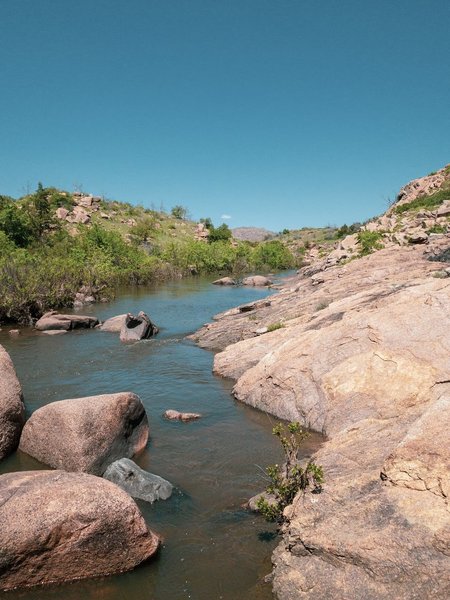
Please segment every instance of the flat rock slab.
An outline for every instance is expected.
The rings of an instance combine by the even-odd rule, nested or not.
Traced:
[[[0,460],[7,456],[16,449],[19,443],[20,435],[25,421],[21,387],[16,375],[14,367],[10,357],[4,348],[0,345]]]
[[[20,449],[40,461],[54,468],[69,471],[80,471],[102,476],[108,465],[120,458],[132,456],[144,448],[148,440],[149,431],[146,412],[138,396],[129,392],[64,400],[48,404],[34,412],[24,427],[20,442]]]
[[[40,331],[55,330],[63,330],[67,331],[82,328],[94,328],[99,322],[96,317],[85,315],[80,315],[60,314],[55,311],[50,311],[42,316],[35,324],[35,328]]]
[[[159,476],[150,473],[142,469],[130,459],[124,458],[111,463],[103,475],[104,478],[114,483],[120,487],[133,497],[152,503],[157,500],[166,500],[172,495],[173,487],[171,483]]]
[[[202,415],[198,413],[182,412],[170,409],[165,411],[163,415],[165,419],[172,420],[176,420],[185,422],[199,419]]]
[[[153,555],[158,548],[159,538],[149,530],[135,502],[120,488],[108,481],[86,474],[57,471],[29,471],[0,475],[0,546],[1,550],[0,571],[0,590],[4,590],[106,575],[128,571]]]

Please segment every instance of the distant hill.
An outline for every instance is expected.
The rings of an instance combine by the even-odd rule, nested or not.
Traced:
[[[273,238],[276,234],[270,231],[263,228],[251,227],[240,227],[232,229],[232,234],[234,238],[238,240],[243,241],[259,242],[268,240]]]

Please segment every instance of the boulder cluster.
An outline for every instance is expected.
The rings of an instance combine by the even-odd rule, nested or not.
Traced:
[[[26,422],[21,387],[8,353],[0,345],[0,461],[18,449],[53,469],[9,473],[0,476],[0,590],[4,590],[116,573],[129,570],[151,557],[158,549],[159,537],[150,530],[132,497],[150,502],[170,498],[173,485],[160,477],[143,471],[130,458],[145,448],[149,435],[149,427],[145,408],[137,395],[129,392],[62,400],[50,403],[36,410]],[[45,317],[43,326],[63,327],[63,331],[79,326],[79,320],[72,321],[51,315]],[[86,321],[84,326],[91,327],[90,322]]]

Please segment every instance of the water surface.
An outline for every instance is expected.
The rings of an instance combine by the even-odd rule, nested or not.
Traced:
[[[81,312],[96,315],[102,320],[121,313],[145,311],[160,328],[160,333],[153,339],[129,345],[121,344],[117,335],[96,330],[80,331],[54,336],[23,330],[18,338],[10,339],[6,330],[0,333],[0,341],[10,353],[22,385],[28,414],[47,403],[61,399],[124,391],[136,392],[144,403],[150,422],[150,439],[147,449],[134,459],[140,466],[171,481],[177,489],[169,500],[153,504],[137,501],[150,527],[164,538],[159,555],[130,573],[68,584],[6,593],[11,600],[77,600],[82,599],[131,600],[269,600],[272,596],[270,584],[264,583],[264,576],[271,571],[270,556],[277,541],[273,527],[260,517],[242,509],[242,503],[265,487],[261,468],[280,460],[282,456],[276,440],[271,434],[273,419],[263,413],[236,402],[230,394],[232,383],[211,374],[213,355],[184,338],[215,314],[238,304],[255,300],[269,294],[266,289],[212,286],[209,279],[193,278],[149,287],[124,290],[113,303],[84,307]],[[0,464],[0,472],[46,467],[19,452]],[[169,422],[161,417],[168,408],[202,413],[202,420],[190,423]],[[305,447],[305,453],[318,446],[318,437],[312,436]]]

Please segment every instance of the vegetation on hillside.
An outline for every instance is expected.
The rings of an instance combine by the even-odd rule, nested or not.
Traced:
[[[187,209],[175,205],[170,214],[125,203],[100,201],[97,211],[89,211],[89,223],[83,224],[56,218],[56,209],[64,208],[71,212],[78,202],[73,195],[53,188],[44,188],[40,183],[36,192],[17,200],[0,195],[0,321],[32,322],[47,310],[71,305],[76,294],[82,286],[88,286],[99,296],[107,298],[113,293],[116,286],[123,284],[140,284],[188,273],[243,273],[255,270],[285,269],[295,265],[295,258],[282,242],[276,241],[262,243],[234,242],[227,224],[215,228],[210,219],[203,219],[209,234],[208,241],[195,238],[196,223],[186,220]]]
[[[431,210],[437,207],[447,200],[450,200],[450,186],[442,189],[432,194],[419,196],[411,202],[399,205],[395,207],[394,212],[399,215],[400,215],[408,211],[415,211],[420,209]]]

